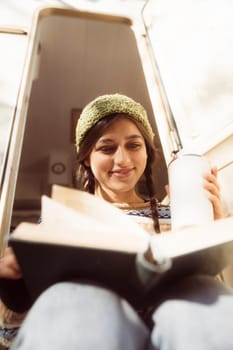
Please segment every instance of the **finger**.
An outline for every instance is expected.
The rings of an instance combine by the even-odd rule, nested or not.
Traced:
[[[207,183],[208,182],[210,184],[214,185],[214,187],[218,190],[216,191],[220,192],[220,185],[215,174],[211,173],[207,173],[203,174],[203,176]]]
[[[215,176],[216,179],[218,175],[218,170],[217,166],[213,166],[211,169],[211,173]]]
[[[19,265],[14,254],[12,249],[9,247],[7,247],[5,251],[4,255],[0,260],[0,277],[7,278],[16,278],[16,279],[22,276]]]
[[[207,172],[209,173],[204,173],[203,176],[205,179],[211,182],[218,184],[218,180],[216,175],[213,173]]]
[[[18,279],[22,277],[22,275],[21,271],[13,268],[6,265],[1,262],[0,263],[0,276],[1,278]]]
[[[207,190],[210,194],[214,195],[219,201],[221,199],[221,195],[219,186],[216,184],[209,182],[210,181],[205,181],[203,186],[205,190]]]

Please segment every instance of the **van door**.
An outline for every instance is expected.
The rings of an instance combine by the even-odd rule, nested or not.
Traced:
[[[159,67],[160,75],[169,106],[171,116],[178,132],[181,148],[188,152],[200,153],[207,156],[213,165],[217,165],[219,172],[219,179],[221,183],[223,200],[228,215],[233,215],[233,84],[233,22],[232,18],[233,8],[233,2],[227,1],[175,0],[149,0],[144,7],[143,18],[147,32],[155,64]],[[161,130],[160,134],[163,142],[163,134]],[[163,124],[158,123],[158,128]]]
[[[0,27],[0,45],[1,49],[0,62],[0,124],[0,230],[4,230],[8,231],[9,227],[9,221],[7,218],[5,210],[10,203],[14,192],[13,181],[11,186],[8,187],[10,179],[14,173],[13,169],[16,164],[10,151],[11,141],[14,141],[16,136],[13,132],[17,110],[19,87],[21,82],[28,36],[26,30],[16,27]],[[3,244],[4,235],[1,235],[0,246]],[[6,165],[11,163],[11,167]]]

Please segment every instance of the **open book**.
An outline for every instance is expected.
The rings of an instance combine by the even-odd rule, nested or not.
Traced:
[[[15,229],[10,238],[10,242],[14,250],[22,270],[26,285],[33,300],[37,298],[42,291],[56,282],[68,280],[77,280],[81,282],[98,284],[114,290],[136,305],[147,304],[160,288],[164,288],[177,279],[188,274],[200,273],[214,275],[221,271],[225,266],[233,262],[233,218],[227,218],[208,224],[160,234],[150,234],[131,218],[109,203],[90,194],[77,190],[54,185],[51,198],[42,195],[42,224],[35,224],[23,222]]]

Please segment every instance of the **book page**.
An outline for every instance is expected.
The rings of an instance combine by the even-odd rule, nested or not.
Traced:
[[[149,242],[149,234],[141,228],[138,224],[133,221],[118,209],[110,206],[107,220],[101,221],[99,216],[95,215],[90,215],[84,210],[79,211],[68,207],[46,196],[42,196],[42,221],[41,225],[47,233],[46,233],[53,242],[59,241],[66,242],[83,246],[100,247],[108,249],[139,252],[144,251],[148,248]],[[111,217],[110,215],[112,211],[113,208],[113,214]],[[109,206],[108,202],[103,204]],[[43,237],[42,236],[37,238],[39,239]]]
[[[12,234],[11,236],[11,240],[18,240],[37,243],[44,243],[68,246],[73,246],[94,249],[98,249],[116,251],[130,253],[144,253],[148,248],[148,241],[139,237],[133,239],[123,232],[120,232],[116,230],[110,231],[107,228],[103,229],[98,226],[96,227],[95,231],[91,230],[87,227],[76,229],[74,226],[70,227],[59,226],[55,227],[51,227],[45,224],[35,224],[24,222],[19,224]]]
[[[227,243],[233,242],[233,217],[230,217],[219,220],[213,222],[201,225],[196,225],[191,227],[187,227],[176,231],[170,232],[166,232],[161,235],[157,235],[153,236],[152,241],[152,245],[154,245],[154,250],[156,253],[156,247],[158,247],[160,252],[167,257],[172,258],[204,249]]]
[[[119,209],[115,207],[110,203],[96,196],[80,190],[65,187],[57,185],[53,185],[52,192],[52,198],[53,200],[62,204],[65,206],[73,209],[79,213],[88,216],[89,220],[94,220],[99,223],[103,225],[108,225],[117,227],[117,229],[131,232],[133,231],[135,235],[143,236],[147,235],[140,225],[133,220]],[[43,214],[46,215],[46,212]]]

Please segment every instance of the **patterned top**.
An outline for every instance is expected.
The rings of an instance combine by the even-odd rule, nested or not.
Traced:
[[[125,204],[119,203],[115,203],[114,205],[123,211],[128,215],[129,215],[137,222],[141,225],[148,231],[154,234],[152,215],[151,211],[150,202],[145,202],[143,203],[133,203],[129,205],[130,204],[124,203]],[[162,203],[158,203],[157,205],[159,222],[160,226],[161,232],[167,231],[171,229],[171,219],[170,206],[161,204]]]
[[[14,312],[6,307],[2,301],[0,299],[0,349],[8,349],[11,345],[23,321],[26,316],[27,313],[18,313]]]

